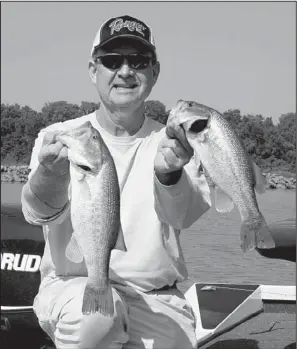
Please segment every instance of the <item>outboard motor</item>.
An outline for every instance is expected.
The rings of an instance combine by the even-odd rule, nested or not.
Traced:
[[[28,224],[25,220],[22,213],[20,199],[13,202],[5,202],[1,197],[1,328],[0,347],[3,349],[18,349],[24,347],[35,349],[55,348],[54,346],[46,335],[39,326],[37,318],[33,311],[33,303],[35,295],[37,294],[40,282],[40,275],[39,268],[44,249],[44,241],[41,227]]]

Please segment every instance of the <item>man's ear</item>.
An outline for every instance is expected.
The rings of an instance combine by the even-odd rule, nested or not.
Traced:
[[[96,85],[96,76],[97,68],[95,63],[93,62],[95,61],[90,60],[89,63],[89,73],[92,83]]]
[[[160,65],[159,61],[157,61],[152,68],[153,70],[153,76],[154,84],[156,83],[160,72]]]

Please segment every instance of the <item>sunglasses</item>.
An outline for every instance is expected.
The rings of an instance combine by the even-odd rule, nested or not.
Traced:
[[[99,56],[95,58],[95,61],[100,59],[101,64],[105,67],[112,70],[116,70],[120,68],[123,64],[125,59],[127,59],[128,64],[130,68],[137,70],[142,70],[147,68],[149,64],[153,59],[153,57],[137,53],[136,53],[125,55],[114,53],[110,53],[112,54],[106,54],[103,56]]]

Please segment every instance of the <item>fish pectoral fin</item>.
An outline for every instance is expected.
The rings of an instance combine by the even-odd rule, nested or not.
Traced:
[[[199,156],[196,151],[194,151],[193,158],[194,158],[194,162],[196,165],[198,169],[198,171],[202,172],[204,170]]]
[[[265,191],[265,186],[267,185],[267,181],[260,168],[256,163],[252,161],[252,169],[254,180],[254,187],[255,189],[259,194],[263,194]]]
[[[122,228],[121,226],[120,226],[118,234],[117,240],[115,244],[114,249],[122,250],[122,251],[126,252],[127,250],[125,242],[123,233]]]
[[[215,186],[214,195],[215,207],[217,211],[223,213],[232,211],[234,207],[234,203],[233,202],[227,194],[222,191],[219,187]]]
[[[80,263],[83,261],[84,257],[83,258],[83,253],[73,233],[69,242],[66,248],[65,254],[67,258],[71,261],[75,263]]]

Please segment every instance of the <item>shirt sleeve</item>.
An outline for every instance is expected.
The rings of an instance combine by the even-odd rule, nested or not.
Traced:
[[[48,127],[40,131],[37,138],[36,138],[32,152],[29,168],[30,170],[27,183],[24,185],[21,196],[22,211],[25,219],[28,223],[35,225],[42,225],[50,223],[48,222],[53,222],[57,224],[61,222],[69,215],[70,211],[70,205],[69,200],[66,205],[61,209],[54,208],[41,201],[32,191],[30,187],[30,180],[33,174],[36,170],[39,164],[38,155],[42,146],[44,136],[48,132],[55,131],[55,125],[52,126]]]
[[[196,221],[211,207],[210,190],[204,175],[199,173],[196,165],[193,159],[183,168],[181,177],[175,185],[169,186],[162,185],[154,174],[154,187],[155,209],[160,220],[173,227],[180,230],[189,228]]]

